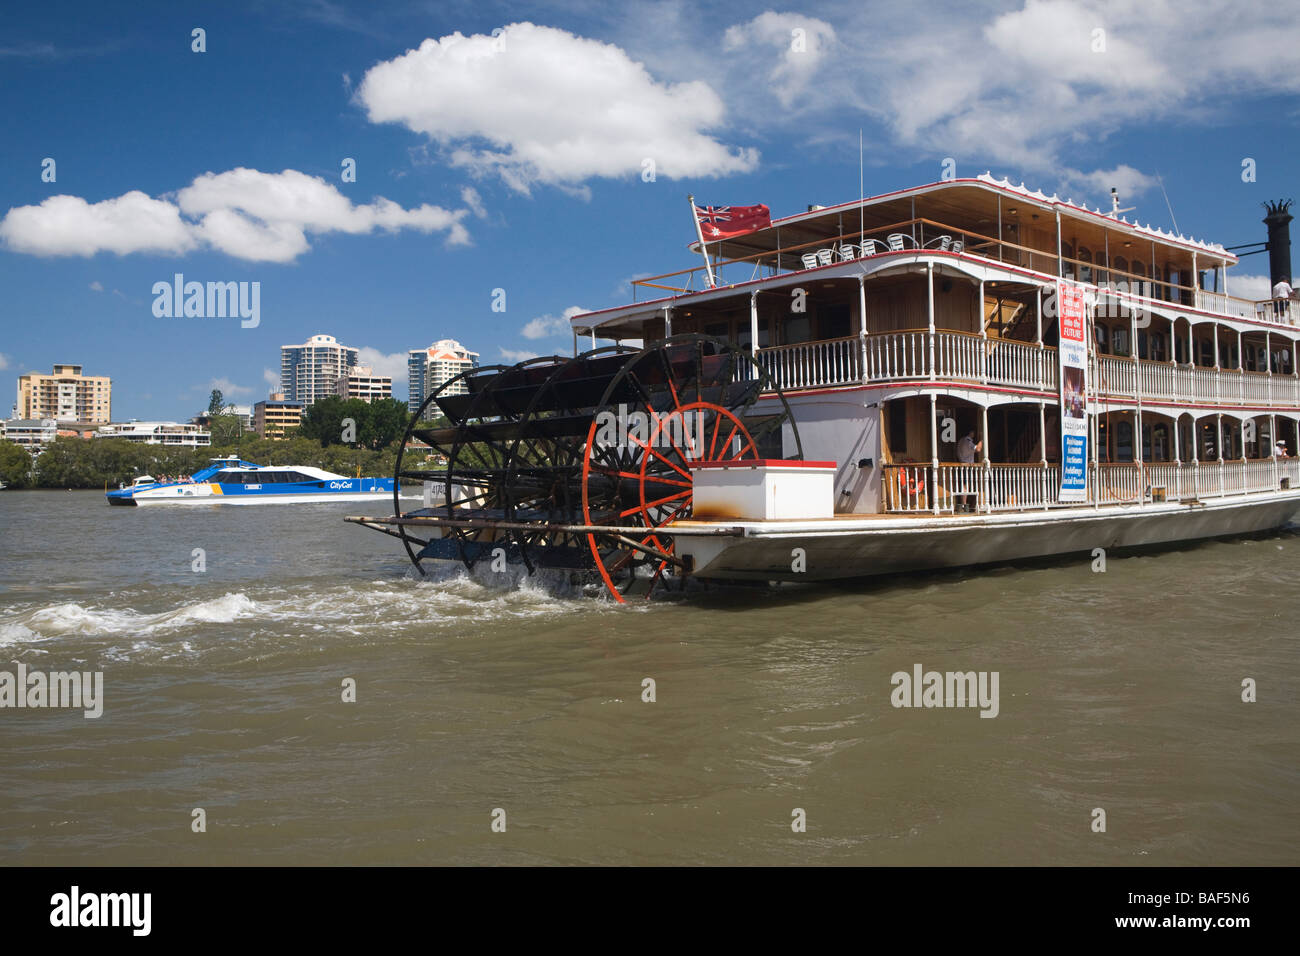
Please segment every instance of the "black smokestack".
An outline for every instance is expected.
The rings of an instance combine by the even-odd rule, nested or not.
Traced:
[[[1270,267],[1270,280],[1273,285],[1285,280],[1290,286],[1292,277],[1291,262],[1291,245],[1289,231],[1289,225],[1294,217],[1288,212],[1294,201],[1289,199],[1264,203],[1267,214],[1263,221],[1268,230],[1268,244]]]

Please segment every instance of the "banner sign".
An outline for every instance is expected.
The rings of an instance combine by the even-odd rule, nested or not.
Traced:
[[[1086,307],[1083,290],[1075,285],[1059,281],[1057,293],[1059,320],[1059,361],[1062,455],[1062,478],[1059,498],[1060,502],[1082,502],[1087,500],[1088,427],[1087,420],[1087,375],[1088,353]]]

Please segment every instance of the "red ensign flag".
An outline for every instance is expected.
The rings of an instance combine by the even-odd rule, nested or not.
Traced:
[[[701,207],[696,204],[695,211],[705,241],[721,240],[771,226],[770,210],[766,205],[740,206]]]

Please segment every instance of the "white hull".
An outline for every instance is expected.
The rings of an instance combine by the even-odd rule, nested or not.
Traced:
[[[1286,525],[1300,513],[1300,491],[1211,501],[1194,505],[1175,503],[1058,509],[1044,512],[926,517],[839,518],[799,522],[685,522],[677,526],[677,554],[690,557],[694,576],[713,579],[809,581],[864,577],[908,571],[959,567],[1049,556],[1136,547],[1268,531]],[[804,571],[793,571],[798,556],[793,549],[803,549]]]
[[[160,495],[156,496],[136,495],[133,499],[137,506],[151,505],[200,504],[256,505],[271,504],[288,504],[375,501],[392,501],[392,491],[359,493],[337,492],[322,494],[282,495],[243,495],[237,496],[214,494],[172,495]],[[405,499],[418,498],[418,495],[401,495]]]

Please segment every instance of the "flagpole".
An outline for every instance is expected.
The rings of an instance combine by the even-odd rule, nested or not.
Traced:
[[[708,257],[706,246],[695,204],[693,195],[688,194],[688,199],[691,205],[692,217],[696,225],[697,235],[699,239],[701,253],[704,257],[708,287],[712,289],[715,285],[715,281],[710,261]]]

